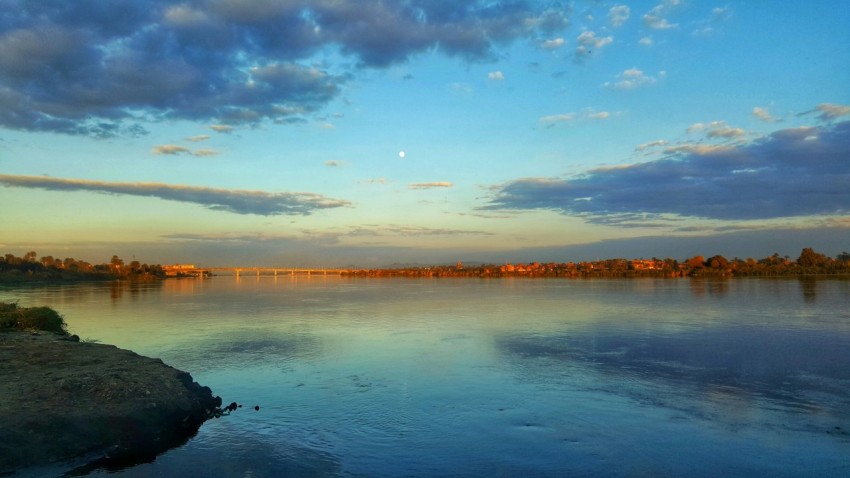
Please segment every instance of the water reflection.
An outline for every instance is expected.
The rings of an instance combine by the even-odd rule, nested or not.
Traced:
[[[690,399],[690,395],[737,412],[716,417],[728,421],[736,415],[751,415],[763,407],[785,413],[817,415],[822,427],[837,426],[847,429],[850,424],[850,361],[850,334],[832,331],[774,329],[739,326],[725,326],[680,333],[637,333],[605,329],[593,329],[550,335],[520,334],[502,337],[496,341],[497,347],[526,373],[536,376],[536,380],[551,380],[569,370],[591,371],[607,378],[602,383],[616,384],[611,391],[628,395],[649,394],[636,398],[675,408],[679,406],[675,397]],[[704,413],[703,409],[691,408],[692,413]]]
[[[150,355],[185,370],[227,400],[248,405],[235,415],[205,424],[195,439],[151,463],[119,472],[123,476],[255,476],[573,476],[712,476],[722,469],[725,476],[838,476],[849,467],[850,425],[850,282],[781,280],[447,280],[384,280],[225,277],[206,280],[178,280],[111,291],[109,284],[31,291],[22,295],[22,305],[51,305],[65,313],[74,332]]]
[[[729,282],[731,279],[722,277],[714,278],[704,278],[700,277],[689,279],[689,285],[693,295],[700,298],[705,296],[721,298],[728,294],[730,285]]]
[[[232,426],[240,417],[236,415],[205,424],[200,434],[206,435],[203,443],[191,442],[180,450],[179,454],[166,454],[157,458],[156,462],[122,470],[120,476],[146,478],[150,476],[182,476],[187,477],[210,476],[264,478],[291,477],[324,477],[341,476],[341,466],[339,458],[329,453],[315,450],[305,446],[280,440],[270,441],[255,429],[248,431]],[[105,475],[109,472],[98,472],[91,476]]]
[[[807,303],[813,303],[817,300],[818,279],[814,277],[810,276],[800,276],[799,279],[800,288],[802,295],[804,299]]]
[[[212,370],[227,368],[240,368],[248,370],[261,366],[285,369],[295,360],[306,362],[312,361],[322,355],[322,343],[316,337],[302,333],[289,334],[252,330],[237,330],[211,336],[185,344],[173,344],[167,354],[169,361],[178,364],[183,368],[199,372],[208,372]]]

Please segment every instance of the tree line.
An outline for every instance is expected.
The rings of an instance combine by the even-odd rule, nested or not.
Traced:
[[[699,255],[680,261],[672,258],[630,259],[620,258],[581,262],[500,264],[488,264],[465,266],[459,262],[455,265],[353,270],[344,275],[371,277],[538,277],[595,278],[670,277],[763,277],[825,275],[850,277],[850,253],[844,251],[833,258],[805,247],[796,259],[776,254],[757,260],[752,258],[742,259],[737,257],[728,259],[721,255],[715,255],[708,258]]]
[[[154,265],[144,264],[134,260],[127,264],[118,256],[114,254],[108,263],[94,264],[69,257],[63,259],[49,255],[39,257],[35,251],[31,251],[20,257],[10,254],[0,257],[0,282],[36,281],[43,280],[104,280],[127,279],[154,279],[165,278],[165,272],[162,266],[158,264]]]

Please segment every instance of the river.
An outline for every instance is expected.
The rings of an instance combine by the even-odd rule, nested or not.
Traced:
[[[355,279],[319,276],[175,279],[149,283],[93,283],[0,288],[0,300],[18,300],[21,306],[50,305],[64,315],[72,333],[155,357],[189,373],[224,399],[245,405],[233,414],[207,422],[190,442],[147,463],[115,472],[114,476],[210,476],[233,477],[329,476],[850,476],[850,281],[779,279],[698,280],[694,279],[573,280],[545,279]]]

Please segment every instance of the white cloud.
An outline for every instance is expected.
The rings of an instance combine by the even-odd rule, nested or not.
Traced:
[[[598,37],[594,31],[585,31],[578,35],[577,40],[578,47],[576,47],[575,54],[578,59],[582,59],[592,53],[593,49],[599,49],[613,42],[613,36]]]
[[[770,114],[767,108],[763,108],[757,106],[753,108],[752,113],[755,116],[759,119],[766,122],[775,122],[779,119]]]
[[[717,7],[712,10],[712,15],[714,20],[725,20],[731,16],[731,10],[727,7]]]
[[[453,183],[446,181],[439,181],[437,182],[415,183],[407,185],[411,189],[421,189],[444,188],[453,188]]]
[[[500,71],[493,71],[488,73],[488,79],[491,80],[496,81],[500,81],[504,80],[504,74]]]
[[[472,93],[473,89],[469,84],[459,82],[455,82],[450,85],[453,92],[461,94],[467,94]]]
[[[612,7],[609,11],[608,17],[611,23],[614,27],[619,27],[625,23],[630,17],[630,8],[626,5],[619,5]]]
[[[638,43],[641,45],[646,46],[650,46],[654,44],[654,42],[652,38],[648,36],[645,36],[640,39]]]
[[[574,119],[574,113],[565,113],[563,114],[550,115],[539,118],[539,122],[549,124],[560,122],[568,122]]]
[[[679,24],[670,23],[666,17],[672,8],[678,6],[681,2],[678,0],[666,0],[651,9],[648,13],[643,16],[644,25],[648,28],[658,30],[677,28]]]
[[[538,119],[540,123],[549,127],[553,126],[557,123],[561,123],[584,120],[604,120],[619,113],[613,113],[606,111],[598,111],[598,112],[591,108],[587,108],[579,112],[571,112],[545,116]]]
[[[553,39],[544,41],[541,45],[542,48],[547,49],[556,49],[562,47],[566,43],[564,39],[560,37]]]
[[[608,88],[620,90],[629,90],[651,85],[657,83],[657,78],[646,74],[642,70],[635,68],[631,68],[624,71],[618,75],[616,81],[612,82],[606,82],[601,86]],[[664,77],[667,73],[662,71],[657,75],[660,77]]]

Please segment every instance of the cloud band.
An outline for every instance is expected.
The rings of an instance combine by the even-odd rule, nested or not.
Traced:
[[[271,193],[262,191],[234,190],[156,183],[134,183],[106,182],[86,180],[14,175],[0,175],[0,184],[10,187],[30,188],[54,191],[83,191],[124,195],[151,197],[167,200],[198,204],[210,209],[238,214],[273,215],[308,215],[318,210],[350,206],[348,201],[335,199],[312,193]]]

